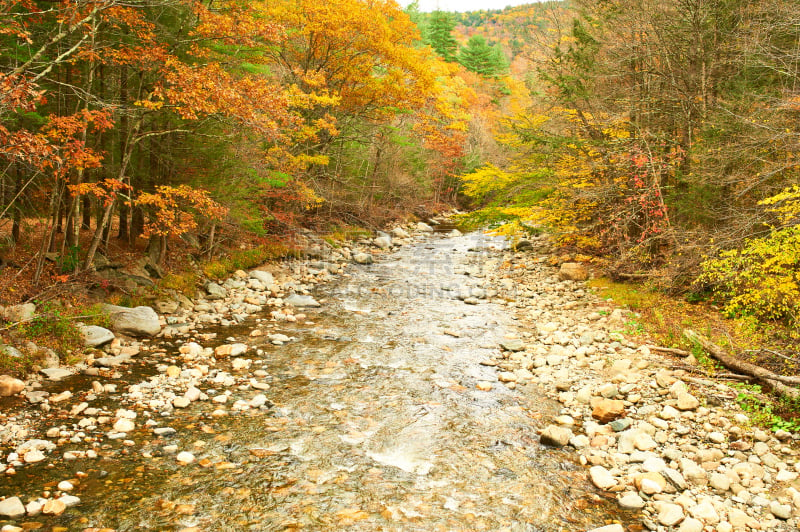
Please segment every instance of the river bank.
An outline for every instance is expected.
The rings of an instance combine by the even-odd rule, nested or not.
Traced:
[[[620,333],[623,316],[587,290],[582,282],[561,279],[557,269],[547,265],[543,241],[534,241],[530,251],[513,253],[498,240],[479,235],[432,236],[427,232],[364,244],[338,260],[313,259],[263,273],[241,272],[218,287],[205,287],[209,297],[161,318],[160,338],[111,343],[81,374],[25,391],[46,393],[34,407],[21,398],[3,400],[6,479],[0,511],[15,510],[8,531],[26,522],[69,529],[283,530],[288,527],[425,530],[498,530],[502,529],[589,530],[617,520],[624,529],[737,530],[792,530],[798,515],[797,448],[792,436],[751,430],[719,384],[698,382],[664,367],[664,361]],[[367,244],[381,251],[375,264]],[[236,310],[254,311],[239,321]],[[299,306],[284,304],[293,294]]]

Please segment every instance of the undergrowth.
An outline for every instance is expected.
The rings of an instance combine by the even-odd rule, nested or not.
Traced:
[[[42,361],[42,351],[31,352],[24,347],[30,341],[39,348],[52,349],[62,361],[73,362],[72,358],[77,358],[84,346],[78,323],[108,327],[110,323],[108,315],[103,311],[100,304],[82,304],[66,307],[54,302],[37,303],[36,314],[29,320],[13,324],[7,324],[4,330],[5,338],[0,339],[0,347],[13,338],[12,345],[23,346],[14,351],[0,348],[0,374],[10,374],[21,378],[37,369]]]
[[[299,256],[299,250],[282,243],[268,243],[249,249],[231,251],[227,257],[205,263],[201,267],[202,272],[206,277],[216,280],[226,277],[238,270],[246,270],[260,265],[272,260]]]
[[[764,353],[777,352],[786,346],[785,340],[792,335],[775,323],[764,323],[751,316],[727,317],[714,307],[703,301],[688,301],[668,295],[661,290],[645,285],[614,282],[606,278],[596,278],[588,283],[600,297],[613,302],[615,306],[628,309],[636,313],[620,325],[620,331],[630,335],[643,335],[662,346],[683,349],[692,353],[701,369],[706,373],[713,374],[724,370],[723,366],[711,357],[699,346],[691,343],[683,337],[683,330],[691,329],[702,334],[731,353],[739,353],[740,357],[752,363],[764,366],[779,373],[795,374],[796,368],[790,360],[782,360],[777,368],[773,358],[764,358]],[[737,402],[748,415],[754,424],[772,429],[800,430],[800,402],[783,397],[775,397],[761,393],[761,387],[738,384],[731,385],[737,389]]]

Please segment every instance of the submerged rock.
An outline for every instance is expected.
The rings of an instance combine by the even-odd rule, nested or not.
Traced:
[[[371,264],[375,261],[372,255],[368,253],[361,252],[353,255],[353,260],[355,263],[364,265]]]
[[[293,294],[284,299],[284,304],[297,307],[321,307],[320,303],[315,300],[312,296],[306,295]]]
[[[25,515],[26,511],[24,506],[19,498],[15,496],[0,501],[0,516],[12,519],[16,519]]]

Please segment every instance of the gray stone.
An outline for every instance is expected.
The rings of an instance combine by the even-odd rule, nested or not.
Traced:
[[[500,346],[505,350],[514,352],[523,351],[525,348],[525,343],[520,339],[507,339],[500,342]]]
[[[399,227],[396,227],[391,230],[391,233],[394,237],[399,238],[409,238],[410,235],[403,229]]]
[[[776,517],[780,519],[787,520],[791,517],[792,513],[792,507],[788,504],[782,504],[777,501],[771,501],[769,508],[770,512]]]
[[[80,498],[70,495],[62,495],[58,500],[62,502],[66,508],[70,508],[76,506],[80,503]]]
[[[626,532],[622,525],[616,524],[611,524],[607,525],[601,527],[592,529],[586,532]]]
[[[690,410],[694,410],[698,408],[700,404],[699,400],[690,394],[685,392],[683,393],[679,393],[677,399],[677,409],[684,411]]]
[[[669,468],[664,468],[659,470],[660,474],[671,484],[677,489],[681,491],[687,489],[688,486],[683,476],[677,471],[673,469]]]
[[[265,287],[269,287],[274,285],[275,283],[273,275],[269,272],[261,270],[251,270],[248,275],[251,279],[255,279],[262,283]]]
[[[159,300],[154,303],[155,309],[158,312],[162,314],[171,314],[176,312],[180,306],[179,302],[175,300],[163,299],[164,300]]]
[[[9,497],[0,502],[0,516],[12,519],[16,519],[25,515],[26,511],[24,506],[19,498],[20,497]]]
[[[567,445],[573,436],[573,434],[571,430],[567,428],[554,425],[549,425],[541,431],[540,440],[542,444],[560,447]]]
[[[388,235],[386,236],[381,236],[373,240],[374,244],[378,247],[382,249],[389,249],[392,244],[391,239]]]
[[[429,225],[423,222],[418,222],[420,223],[417,223],[416,229],[421,232],[429,233],[434,231],[432,227]]]
[[[711,473],[709,480],[709,485],[714,489],[721,491],[727,491],[730,487],[731,483],[730,479],[726,475],[719,473]]]
[[[215,282],[209,282],[205,285],[205,289],[208,295],[208,299],[214,300],[219,299],[224,299],[227,295],[227,290]]]
[[[685,516],[682,507],[676,504],[668,503],[659,501],[656,507],[659,511],[657,518],[659,523],[665,526],[674,526],[683,520]]]
[[[120,355],[111,357],[99,357],[94,360],[95,364],[101,366],[110,368],[119,366],[127,362],[132,358],[131,355],[124,355]]]
[[[625,430],[631,426],[631,420],[627,418],[623,418],[619,419],[613,421],[609,423],[609,427],[610,426],[614,432],[620,432]]]
[[[113,332],[103,327],[91,325],[89,326],[80,326],[79,330],[83,339],[85,347],[96,347],[112,341],[115,337]]]
[[[366,265],[371,264],[375,261],[372,255],[368,253],[361,252],[353,255],[353,261],[358,264]]]
[[[0,352],[8,357],[13,358],[21,358],[23,355],[21,351],[12,346],[8,345],[0,345]]]
[[[59,381],[62,379],[73,375],[73,371],[71,369],[63,368],[47,368],[39,371],[43,374],[51,381]]]
[[[704,524],[700,520],[690,517],[684,520],[679,527],[678,532],[703,532],[704,528]]]
[[[284,303],[291,306],[300,307],[321,307],[320,303],[315,300],[312,296],[306,295],[293,294],[284,299]]]
[[[688,509],[691,516],[707,524],[713,525],[719,523],[720,517],[713,505],[709,501],[704,501]]]
[[[26,393],[26,397],[29,403],[34,404],[38,404],[44,401],[50,394],[49,392],[45,391],[34,391]]]
[[[134,336],[153,336],[157,334],[161,331],[161,326],[157,314],[151,307],[145,306],[141,306],[133,308],[110,305],[103,305],[104,310],[109,313],[112,330],[117,332]]]

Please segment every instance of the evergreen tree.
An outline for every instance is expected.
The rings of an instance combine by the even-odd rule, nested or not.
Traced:
[[[507,62],[499,46],[492,46],[482,35],[474,35],[469,40],[466,46],[461,48],[458,55],[458,62],[469,70],[486,77],[495,77],[504,71],[507,67]]]
[[[455,21],[451,13],[438,10],[431,14],[427,30],[427,42],[445,61],[452,62],[456,61],[456,53],[458,48],[458,44],[452,34],[455,25]]]

